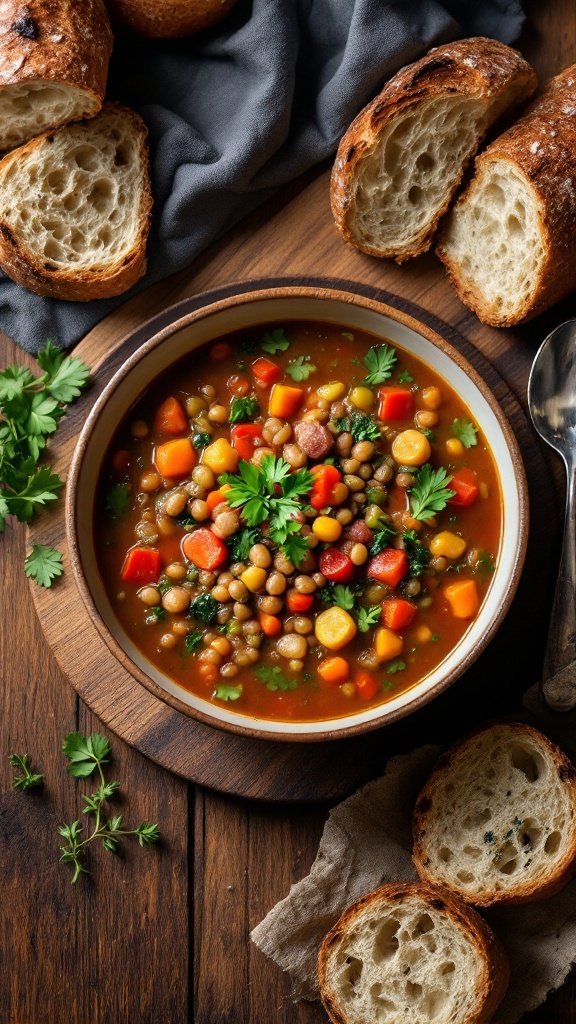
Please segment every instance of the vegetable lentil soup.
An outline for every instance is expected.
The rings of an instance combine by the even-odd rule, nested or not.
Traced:
[[[96,553],[106,592],[123,629],[140,651],[165,674],[202,699],[260,719],[309,722],[337,719],[383,703],[416,685],[447,657],[477,614],[490,585],[502,531],[502,503],[496,466],[480,429],[453,388],[420,359],[368,333],[315,322],[286,322],[235,332],[203,346],[156,381],[126,415],[106,455],[95,506]]]

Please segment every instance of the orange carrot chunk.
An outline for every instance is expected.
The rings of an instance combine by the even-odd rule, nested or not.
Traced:
[[[453,616],[457,618],[466,619],[472,618],[477,614],[479,607],[479,597],[475,581],[471,579],[460,580],[444,588],[444,594],[450,606]]]
[[[160,432],[172,435],[176,435],[187,431],[189,426],[188,419],[180,402],[176,397],[170,395],[158,408],[154,420],[155,428]]]
[[[270,394],[269,407],[269,415],[285,419],[292,417],[298,410],[304,398],[304,392],[302,389],[276,383],[273,386]]]
[[[160,575],[162,564],[160,552],[155,549],[147,547],[134,547],[128,551],[121,572],[121,578],[126,582],[142,585],[156,581]]]
[[[378,692],[379,688],[379,685],[376,679],[367,671],[362,670],[356,673],[354,680],[359,695],[365,700],[370,700],[374,698]]]
[[[181,438],[160,444],[155,450],[154,460],[158,470],[164,478],[179,477],[186,476],[193,468],[196,462],[196,454],[189,438]]]
[[[408,600],[391,598],[384,600],[382,607],[382,620],[387,627],[394,631],[399,631],[409,626],[413,620],[417,612],[417,607]]]
[[[219,489],[209,492],[205,499],[205,500],[211,513],[219,504],[226,503],[226,498],[227,492],[231,489],[231,485],[225,484]]]
[[[222,565],[228,559],[228,550],[226,544],[209,529],[204,527],[195,530],[184,538],[182,545],[182,550],[185,557],[201,570],[211,571]]]
[[[406,552],[402,549],[390,548],[390,546],[372,558],[368,565],[367,572],[368,577],[376,579],[393,587],[397,586],[406,574],[409,567],[409,561]]]
[[[317,672],[323,680],[332,685],[338,685],[347,681],[350,677],[350,670],[348,662],[345,658],[339,656],[335,656],[324,659],[318,666]]]
[[[261,613],[259,616],[259,624],[265,636],[271,637],[278,636],[282,630],[282,620],[277,616],[270,614]]]
[[[283,375],[281,368],[274,362],[264,357],[260,357],[252,363],[251,369],[255,379],[260,384],[269,386],[279,381]]]

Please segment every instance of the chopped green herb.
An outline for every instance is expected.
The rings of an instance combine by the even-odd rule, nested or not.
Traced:
[[[243,689],[242,685],[233,686],[233,685],[218,684],[215,689],[213,696],[218,699],[226,702],[231,701],[236,701],[241,697]]]
[[[258,400],[253,397],[249,396],[244,398],[234,398],[231,403],[229,418],[229,423],[237,423],[249,421],[253,421],[256,417],[260,415],[260,406]]]
[[[360,632],[366,632],[380,620],[382,609],[380,605],[378,605],[368,608],[361,606],[357,608],[356,615],[357,625]]]
[[[431,639],[431,642],[438,642],[440,639],[440,635],[436,633],[433,633],[430,639]]]
[[[159,605],[148,608],[145,618],[145,623],[149,625],[155,624],[166,619],[167,614],[165,610],[161,605]]]
[[[31,551],[25,559],[24,567],[26,576],[35,580],[36,583],[45,588],[50,588],[54,579],[61,576],[63,572],[62,555],[58,550],[44,545],[34,545]]]
[[[420,541],[415,530],[403,531],[402,537],[405,550],[408,556],[410,565],[409,574],[410,578],[416,578],[422,575],[429,563],[431,558],[430,550]]]
[[[279,691],[292,691],[298,688],[298,682],[296,678],[285,676],[278,666],[259,665],[255,670],[255,674],[261,681],[265,683],[267,689],[272,692]]]
[[[156,584],[156,587],[162,596],[173,586],[173,582],[169,579],[163,575]]]
[[[391,662],[386,666],[385,670],[387,674],[394,674],[398,672],[402,671],[406,669],[406,663],[402,660],[398,659]]]
[[[237,369],[241,372],[245,371],[247,368],[247,364],[245,360],[240,360],[235,363]]]
[[[247,561],[251,547],[262,540],[262,535],[258,529],[245,528],[233,535],[228,540],[228,546],[232,562],[243,562]]]
[[[211,434],[199,432],[194,434],[192,438],[192,442],[195,449],[199,449],[203,448],[207,446],[211,443],[212,439]]]
[[[422,431],[423,435],[427,438],[428,441],[432,443],[436,441],[436,433],[431,429],[427,428]]]
[[[185,655],[192,655],[203,645],[203,633],[196,631],[186,633],[184,640],[184,651]]]
[[[414,378],[413,377],[408,370],[405,369],[400,372],[398,376],[398,383],[413,383]]]
[[[317,371],[317,367],[312,363],[310,355],[302,355],[290,360],[286,368],[286,374],[292,378],[296,382],[300,382],[308,380],[309,376],[313,373]]]
[[[241,351],[247,354],[255,354],[257,351],[257,343],[254,339],[250,338],[241,339],[240,346]]]
[[[354,334],[350,332],[342,331],[341,333],[342,337],[343,337],[350,341],[354,341]]]
[[[473,447],[477,445],[477,437],[478,429],[470,420],[463,418],[453,420],[451,429],[454,436],[462,443],[465,448]]]
[[[27,753],[22,755],[14,754],[10,754],[9,759],[10,765],[14,768],[19,769],[20,773],[13,776],[12,783],[12,787],[17,790],[26,791],[31,789],[40,787],[43,783],[43,775],[39,773],[33,773],[30,769],[31,761],[30,757]]]
[[[375,529],[372,542],[369,551],[372,556],[379,554],[385,548],[389,546],[392,540],[396,536],[396,532],[393,527],[384,521],[380,521],[377,529]]]
[[[117,519],[125,512],[129,505],[130,499],[131,489],[128,484],[116,484],[109,489],[106,499],[106,510],[111,519]]]
[[[215,621],[217,617],[218,608],[218,604],[214,598],[207,592],[196,597],[192,602],[189,609],[188,616],[193,618],[205,624],[209,624]]]
[[[261,344],[262,351],[272,355],[286,351],[289,347],[289,342],[284,332],[283,328],[275,328],[274,330],[266,332],[263,337]]]
[[[474,572],[480,575],[491,575],[495,570],[495,563],[493,558],[486,550],[481,550],[476,564],[473,569]]]
[[[355,442],[370,440],[375,441],[381,438],[380,429],[375,421],[368,415],[364,413],[354,412],[351,416],[335,420],[335,425],[338,430],[342,432],[350,432]]]
[[[417,472],[416,481],[410,492],[410,501],[412,517],[420,521],[426,521],[432,518],[446,507],[448,500],[456,494],[447,486],[452,478],[442,466],[435,470],[427,463]]]
[[[364,362],[369,372],[365,378],[365,383],[372,386],[382,383],[390,378],[397,358],[395,349],[391,346],[386,344],[371,347],[364,358]]]
[[[355,602],[355,595],[351,588],[337,583],[332,590],[332,604],[347,610],[351,610],[354,606]]]

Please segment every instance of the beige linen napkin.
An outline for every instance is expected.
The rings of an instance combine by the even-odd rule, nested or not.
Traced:
[[[291,887],[289,895],[274,907],[250,935],[254,943],[290,975],[295,999],[318,999],[315,972],[317,952],[324,936],[346,908],[361,896],[384,883],[417,878],[411,859],[411,817],[416,798],[441,751],[441,747],[428,746],[390,760],[383,777],[365,786],[330,812],[310,874]],[[504,944],[510,960],[511,976],[509,990],[494,1020],[494,1024],[515,1024],[524,1013],[542,1003],[548,993],[562,984],[576,958],[576,880],[554,898],[538,903],[489,911],[484,915]],[[537,697],[530,691],[525,702],[531,711],[537,710]]]

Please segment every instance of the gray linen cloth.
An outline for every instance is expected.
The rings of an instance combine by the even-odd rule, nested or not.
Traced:
[[[149,126],[155,211],[149,247],[149,269],[145,278],[123,297],[86,303],[68,303],[35,296],[4,278],[0,278],[0,328],[30,352],[40,348],[48,336],[65,348],[75,343],[103,317],[140,289],[186,267],[206,246],[283,185],[332,154],[349,122],[392,73],[436,44],[465,35],[486,34],[511,43],[519,34],[524,17],[518,0],[307,0],[240,0],[235,11],[215,29],[195,39],[172,42],[153,42],[127,35],[117,37],[111,68],[109,96],[136,108]]]

